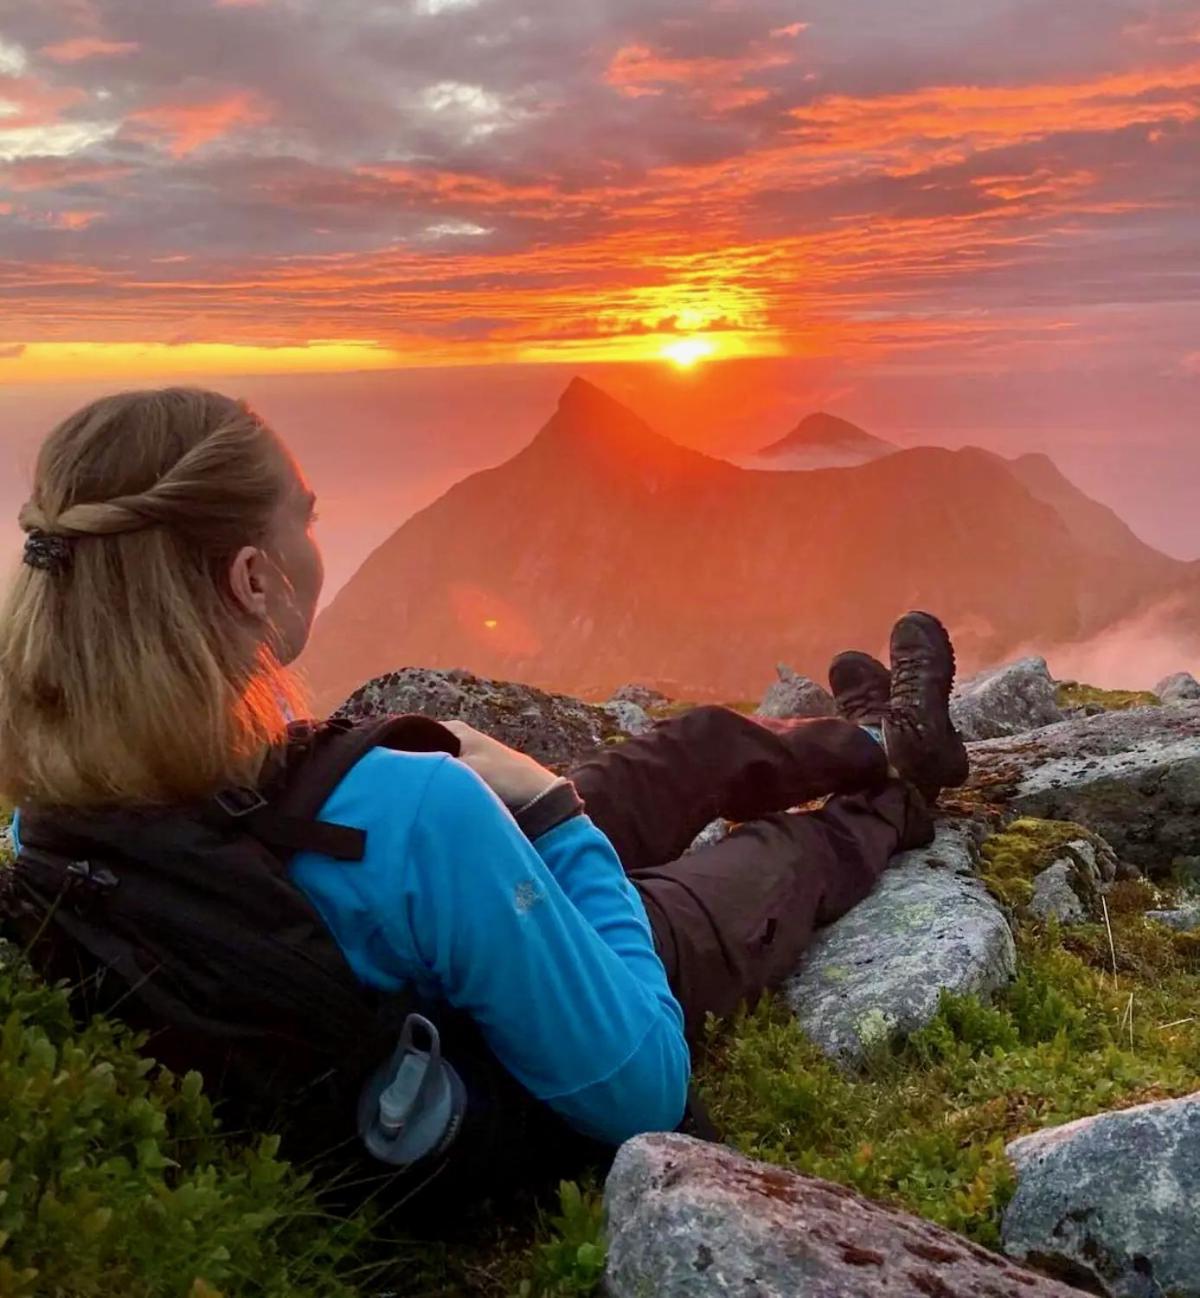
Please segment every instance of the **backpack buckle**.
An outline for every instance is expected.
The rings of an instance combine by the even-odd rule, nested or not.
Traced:
[[[119,885],[119,879],[112,871],[103,865],[97,866],[87,859],[68,860],[65,869],[68,890],[84,888],[91,894],[108,894]]]
[[[220,791],[214,798],[216,805],[229,817],[237,819],[250,815],[268,805],[267,801],[258,790],[245,786],[239,786]]]

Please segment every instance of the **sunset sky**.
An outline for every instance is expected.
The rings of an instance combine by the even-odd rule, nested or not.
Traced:
[[[770,441],[807,408],[830,403],[884,435],[957,441],[1019,426],[1036,442],[1040,419],[1076,440],[1188,449],[1200,394],[1200,0],[510,0],[0,0],[0,386],[69,381],[100,386],[158,379],[424,367],[694,361],[777,357],[797,406],[745,441]],[[715,445],[741,436],[728,428],[706,434]]]

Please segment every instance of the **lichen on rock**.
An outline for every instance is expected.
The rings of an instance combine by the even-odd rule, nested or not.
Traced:
[[[988,996],[1010,980],[1016,969],[1012,935],[1003,913],[975,875],[975,845],[965,827],[942,824],[933,846],[900,856],[871,895],[842,918],[819,932],[797,971],[784,987],[784,996],[811,1039],[831,1057],[850,1066],[860,1063],[883,1045],[918,1030],[935,1016],[942,991]]]
[[[1030,1135],[1010,1144],[1007,1151],[1018,1172],[1018,1186],[1003,1220],[1004,1247],[1011,1256],[1051,1268],[1113,1298],[1200,1298],[1200,1095],[1157,1102],[1087,1118]]]

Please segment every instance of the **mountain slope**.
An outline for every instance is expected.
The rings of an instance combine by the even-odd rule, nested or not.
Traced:
[[[1142,547],[1120,563],[1082,543],[1056,509],[1033,495],[1001,459],[981,450],[904,450],[858,467],[791,473],[748,471],[673,444],[591,385],[575,380],[565,392],[555,415],[527,447],[507,462],[464,480],[407,522],[374,552],[321,616],[303,660],[321,707],[331,707],[369,676],[407,664],[456,667],[572,691],[602,691],[630,678],[674,679],[710,697],[743,698],[759,692],[777,659],[819,676],[834,652],[850,647],[881,650],[894,617],[910,607],[930,607],[947,618],[958,640],[964,671],[982,665],[1031,640],[1053,645],[1083,638],[1174,588],[1188,568]]]
[[[1081,545],[1109,558],[1123,562],[1146,562],[1162,556],[1139,539],[1128,525],[1110,508],[1092,499],[1067,479],[1048,455],[1031,452],[1003,463],[1035,498],[1053,507]]]

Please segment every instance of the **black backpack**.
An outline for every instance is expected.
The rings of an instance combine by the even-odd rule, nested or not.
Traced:
[[[541,1167],[546,1151],[582,1150],[580,1142],[498,1064],[467,1017],[409,994],[379,997],[360,985],[318,913],[286,875],[287,862],[297,850],[315,850],[352,864],[363,856],[364,832],[317,821],[318,810],[351,767],[372,747],[458,753],[458,738],[429,717],[405,715],[364,722],[297,723],[268,764],[259,788],[228,789],[206,804],[165,810],[86,813],[29,806],[20,813],[20,853],[7,878],[3,908],[36,969],[51,980],[67,979],[83,1012],[114,1014],[149,1034],[148,1053],[174,1071],[200,1070],[227,1127],[280,1130],[286,1154],[298,1161],[331,1160],[337,1181],[378,1190],[381,1177],[408,1195],[435,1179],[444,1190],[466,1172],[474,1191]],[[395,1051],[402,1028],[415,1012],[437,1024],[443,1048],[469,1095],[465,1117],[437,1158],[401,1173],[366,1159],[356,1116],[364,1084]]]

